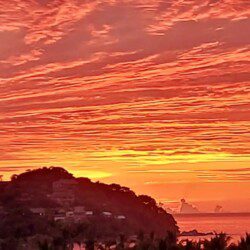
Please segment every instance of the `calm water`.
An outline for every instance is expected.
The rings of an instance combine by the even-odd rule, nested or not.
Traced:
[[[228,234],[232,237],[233,241],[237,241],[240,237],[245,235],[246,232],[250,232],[250,213],[246,214],[207,214],[185,215],[174,215],[181,232],[182,231],[189,231],[195,229],[199,232],[215,232],[219,233],[220,232],[224,232]],[[197,239],[197,237],[188,237],[188,238],[192,239]]]
[[[248,214],[208,214],[186,215],[174,215],[178,225],[180,227],[180,231],[189,231],[195,229],[199,232],[224,232],[228,234],[232,237],[232,242],[237,242],[241,236],[244,236],[246,232],[250,232],[250,213]],[[186,239],[188,238],[192,240],[196,240],[204,238],[210,238],[211,236],[190,237],[181,237],[181,239]],[[80,249],[76,244],[73,250],[78,250]],[[80,248],[83,249],[85,248]]]

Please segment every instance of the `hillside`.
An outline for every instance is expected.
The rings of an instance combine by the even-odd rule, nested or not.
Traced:
[[[0,201],[6,218],[18,208],[31,212],[35,217],[39,210],[39,217],[44,216],[47,221],[53,221],[58,219],[58,223],[67,224],[74,224],[76,215],[77,215],[77,224],[82,224],[97,237],[103,237],[122,233],[132,235],[141,231],[148,233],[153,231],[159,235],[165,235],[167,231],[177,232],[178,228],[175,221],[172,216],[159,207],[154,199],[146,195],[137,195],[129,188],[114,184],[109,185],[98,182],[93,182],[89,179],[85,178],[76,178],[64,169],[57,167],[52,167],[33,170],[12,177],[11,181],[6,185],[0,195]],[[61,221],[56,213],[61,213]],[[71,219],[67,221],[67,216]]]

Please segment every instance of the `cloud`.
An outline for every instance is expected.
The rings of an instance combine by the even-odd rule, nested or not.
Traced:
[[[13,66],[17,66],[28,63],[28,62],[33,61],[39,60],[41,55],[42,55],[42,50],[32,50],[28,53],[19,55],[20,56],[12,56],[5,60],[0,61],[0,63],[5,64],[7,64]]]
[[[189,168],[180,170],[167,167],[172,164],[215,164],[226,164],[225,169],[242,162],[248,162],[250,154],[249,147],[250,122],[249,105],[250,86],[249,79],[249,17],[248,4],[244,1],[126,1],[30,1],[11,0],[1,2],[1,20],[0,37],[1,41],[0,98],[1,146],[2,150],[0,168],[10,165],[14,167],[23,166],[57,165],[68,166],[76,171],[77,167],[97,164],[99,173],[115,173],[116,179],[119,174],[131,175],[126,170],[132,166],[143,166],[134,170],[137,175],[162,175],[165,179],[152,180],[158,182],[171,181],[181,182],[178,176],[186,175],[191,181],[248,181],[248,173],[242,171],[243,176],[238,172],[207,171],[199,172]]]
[[[155,17],[155,22],[148,27],[148,31],[153,34],[158,35],[164,35],[166,31],[172,28],[176,24],[180,22],[184,22],[192,20],[196,22],[204,22],[208,21],[212,19],[225,19],[238,20],[248,18],[250,13],[248,6],[249,4],[244,1],[240,0],[234,1],[229,0],[227,1],[198,1],[194,0],[190,1],[185,1],[179,0],[177,1],[170,1],[165,7],[156,9],[158,13]],[[161,6],[159,0],[159,7]]]
[[[29,0],[24,2],[17,0],[12,0],[7,2],[2,2],[2,8],[4,11],[2,18],[3,22],[1,26],[1,31],[18,31],[16,30],[26,29],[25,43],[32,44],[41,41],[45,44],[49,44],[54,43],[59,40],[71,30],[73,25],[84,17],[93,10],[97,3],[97,1],[90,2],[76,1],[73,0],[69,1],[51,1],[46,4],[44,4],[34,1]]]

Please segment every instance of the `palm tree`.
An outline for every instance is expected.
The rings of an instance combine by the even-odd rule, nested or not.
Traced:
[[[161,239],[159,242],[159,250],[166,250],[167,248],[167,246],[166,239]]]
[[[74,238],[74,242],[78,244],[79,248],[81,248],[81,247],[84,242],[84,238],[86,233],[87,227],[88,225],[84,223],[80,223],[76,225],[75,233],[73,237]]]
[[[43,242],[38,242],[38,249],[41,250],[52,250],[52,248],[48,242],[47,240]]]
[[[86,245],[86,250],[94,250],[95,245],[95,241],[93,240],[87,240]]]
[[[174,232],[170,231],[168,231],[165,239],[166,240],[167,248],[167,249],[171,249],[176,247],[177,246],[177,242],[178,240],[177,236]]]
[[[246,238],[242,237],[238,244],[238,249],[241,250],[250,250],[250,234],[248,233],[247,232],[245,237]]]
[[[204,243],[204,249],[207,250],[223,250],[227,249],[228,243],[230,239],[230,238],[227,234],[223,233],[218,234],[216,233],[215,237],[211,238],[211,240],[205,240]]]
[[[125,237],[122,233],[120,236],[120,240],[118,244],[117,245],[117,250],[121,250],[125,249]]]

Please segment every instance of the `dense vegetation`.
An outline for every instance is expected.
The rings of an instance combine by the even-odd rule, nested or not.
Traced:
[[[92,237],[90,232],[86,232],[86,227],[80,224],[69,227],[64,227],[62,226],[56,227],[51,224],[49,226],[47,234],[37,234],[27,238],[24,233],[20,236],[20,232],[26,232],[27,228],[23,228],[15,235],[9,236],[6,238],[0,240],[0,250],[71,250],[75,249],[98,250],[110,249],[117,250],[190,250],[250,250],[250,235],[248,234],[244,237],[237,243],[230,243],[230,237],[223,233],[217,234],[209,240],[207,239],[198,241],[198,242],[187,240],[178,241],[176,234],[169,232],[162,238],[155,237],[154,233],[145,236],[143,232],[132,238],[127,238],[123,234],[118,237],[111,237],[103,239],[99,239]],[[32,230],[30,227],[28,230]]]
[[[82,237],[98,238],[98,239],[116,236],[120,234],[131,235],[135,234],[141,230],[147,233],[154,231],[158,236],[163,235],[168,231],[178,234],[178,228],[175,221],[172,216],[159,207],[154,199],[145,195],[137,195],[128,188],[115,184],[109,185],[97,182],[96,183],[86,178],[75,178],[63,168],[54,167],[44,168],[31,171],[27,171],[19,175],[14,175],[9,183],[5,185],[0,194],[0,201],[5,212],[0,219],[0,238],[7,241],[10,236],[15,238],[26,239],[38,235],[48,235],[54,238],[59,237],[65,238],[63,235],[64,230],[70,230],[73,228],[84,228],[84,232],[81,232]],[[30,208],[42,207],[45,208],[55,208],[59,206],[49,195],[52,191],[53,182],[61,179],[73,179],[76,181],[75,196],[75,202],[71,206],[84,206],[86,210],[93,211],[94,215],[77,225],[74,223],[69,224],[62,229],[62,225],[45,216],[42,218],[31,213]],[[112,218],[105,218],[102,214],[103,211],[112,213]],[[122,221],[117,220],[114,217],[122,214],[126,219]]]

